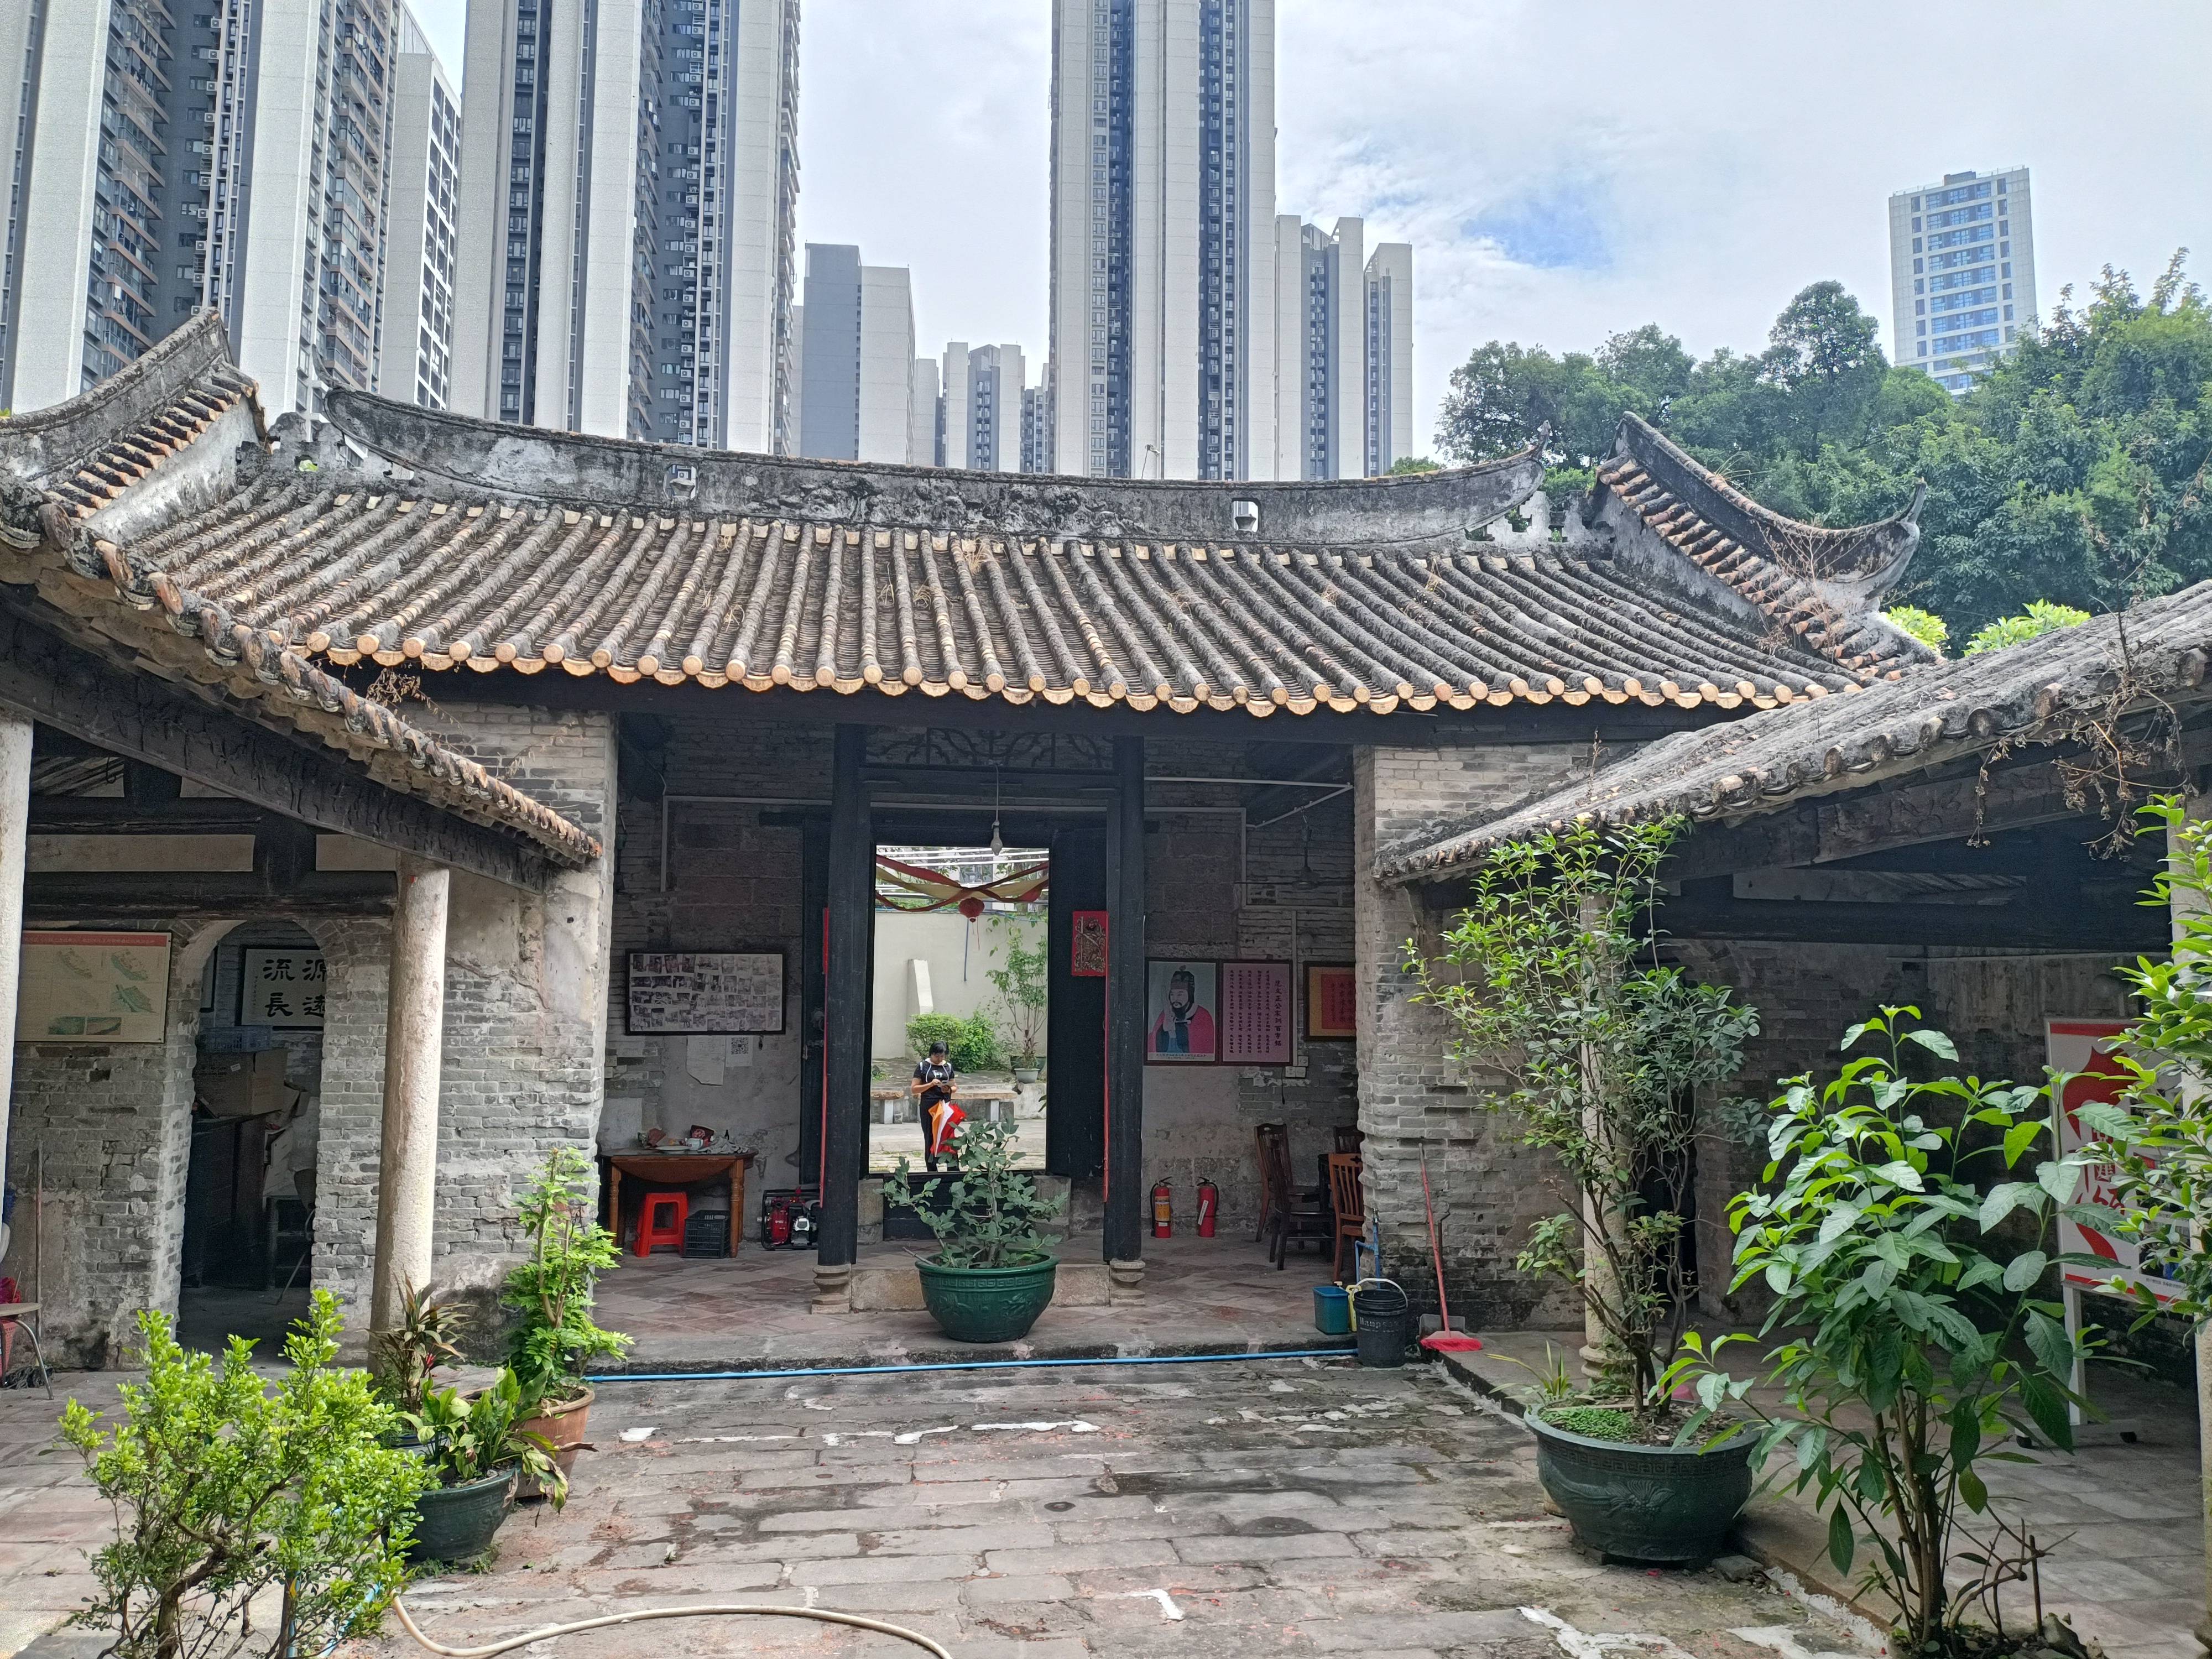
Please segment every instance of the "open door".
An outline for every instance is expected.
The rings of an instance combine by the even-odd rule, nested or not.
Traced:
[[[1050,838],[1051,881],[1048,898],[1048,971],[1046,1167],[1054,1175],[1092,1178],[1103,1173],[1104,1160],[1104,1042],[1107,980],[1103,976],[1079,976],[1072,972],[1077,911],[1103,911],[1108,906],[1104,829],[1085,827],[1058,829]]]

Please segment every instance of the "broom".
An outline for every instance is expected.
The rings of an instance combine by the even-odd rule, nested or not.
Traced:
[[[1420,1158],[1425,1219],[1439,1298],[1440,1329],[1420,1339],[1419,1346],[1431,1352],[1462,1352],[1482,1348],[1480,1340],[1463,1332],[1454,1332],[1450,1328],[1450,1316],[1442,1268],[1441,1255],[1425,1152]]]

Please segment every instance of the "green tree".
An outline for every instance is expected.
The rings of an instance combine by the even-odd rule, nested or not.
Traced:
[[[1389,469],[1390,476],[1399,476],[1425,473],[1442,470],[1438,463],[1425,456],[1404,456],[1397,459]]]
[[[2032,601],[2022,614],[1999,619],[1978,629],[1968,641],[1963,655],[1971,656],[2027,642],[2064,628],[2075,626],[2089,620],[2089,613],[2076,608],[2043,600]]]

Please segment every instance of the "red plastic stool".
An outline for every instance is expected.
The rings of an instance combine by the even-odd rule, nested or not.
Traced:
[[[679,1191],[649,1191],[642,1201],[633,1253],[639,1257],[647,1256],[657,1247],[666,1245],[682,1252],[689,1211],[688,1194]]]

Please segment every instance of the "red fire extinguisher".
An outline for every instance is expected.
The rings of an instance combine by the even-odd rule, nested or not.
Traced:
[[[1197,1236],[1208,1238],[1215,1237],[1218,1196],[1218,1188],[1209,1178],[1201,1177],[1197,1188]]]
[[[1172,1227],[1171,1190],[1170,1182],[1163,1177],[1151,1191],[1153,1220],[1152,1231],[1155,1237],[1165,1238],[1171,1236]]]

